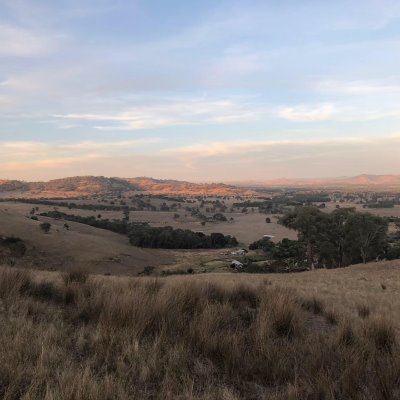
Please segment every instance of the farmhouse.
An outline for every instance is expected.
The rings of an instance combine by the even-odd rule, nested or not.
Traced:
[[[239,249],[230,253],[232,254],[230,255],[236,255],[243,256],[247,253],[249,252],[245,249]]]

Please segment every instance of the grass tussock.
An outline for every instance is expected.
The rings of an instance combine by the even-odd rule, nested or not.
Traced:
[[[68,285],[74,283],[84,283],[87,281],[88,277],[88,273],[86,272],[81,269],[75,269],[63,273],[62,276],[65,285]]]
[[[104,278],[71,278],[54,281],[37,281],[29,273],[15,269],[0,269],[0,347],[0,398],[11,399],[152,399],[229,400],[252,399],[392,399],[399,393],[400,363],[394,330],[388,322],[366,319],[359,329],[347,321],[341,321],[338,326],[330,325],[322,331],[318,327],[325,308],[319,307],[317,298],[307,307],[294,291],[268,285],[262,282],[258,285],[202,282],[189,277],[158,280],[151,278],[116,280]]]
[[[332,325],[337,325],[339,321],[339,319],[337,313],[333,310],[325,310],[324,315],[327,322]]]
[[[357,310],[359,317],[363,318],[364,319],[369,317],[370,313],[370,309],[367,305],[363,304],[357,306]]]
[[[373,321],[366,326],[366,335],[372,342],[377,350],[383,351],[392,352],[395,346],[396,342],[396,335],[395,330],[392,324],[388,321],[384,319],[379,319]]]
[[[320,315],[324,313],[324,309],[325,309],[324,305],[320,300],[315,297],[312,297],[312,298],[304,300],[302,303],[303,308],[317,315]]]

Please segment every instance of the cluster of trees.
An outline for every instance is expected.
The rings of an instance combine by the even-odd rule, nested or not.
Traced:
[[[33,204],[50,206],[59,207],[64,207],[70,209],[78,209],[95,211],[99,210],[106,211],[123,211],[128,208],[132,211],[134,209],[131,207],[114,205],[94,204],[79,204],[72,202],[60,201],[40,199],[17,199],[11,198],[13,199],[0,199],[0,202],[7,201],[13,201],[26,204]],[[36,211],[39,209],[36,207]]]
[[[80,204],[73,202],[61,201],[42,199],[20,199],[12,198],[0,199],[0,202],[13,201],[26,204],[33,204],[60,207],[64,207],[70,209],[78,209],[96,211],[123,211],[127,210],[132,211],[140,211],[144,210],[153,211],[157,211],[157,207],[150,203],[145,201],[139,197],[132,197],[131,199],[135,206],[128,206],[124,200],[120,200],[118,205],[113,201],[108,204]],[[160,211],[170,211],[170,208],[176,209],[178,205],[173,205],[170,207],[165,203],[160,207]],[[108,199],[102,199],[103,202],[107,203]]]
[[[291,240],[286,238],[281,241],[277,243],[272,242],[270,238],[265,237],[249,245],[249,249],[252,250],[260,249],[264,251],[271,259],[280,261],[287,260],[291,260],[295,264],[300,265],[304,265],[305,246],[303,242],[298,240]]]
[[[287,194],[270,198],[265,198],[261,201],[257,200],[247,200],[243,202],[234,203],[233,206],[237,208],[258,208],[259,212],[268,214],[279,213],[283,213],[287,211],[288,207],[308,205],[315,203],[320,203],[324,204],[331,201],[330,196],[325,193],[296,193],[294,194]]]
[[[378,201],[380,202],[376,202],[368,203],[363,205],[363,208],[394,208],[395,202],[393,201]]]
[[[365,263],[380,258],[393,259],[400,258],[400,231],[397,235],[388,235],[388,219],[371,214],[358,212],[353,208],[336,209],[331,213],[323,213],[318,207],[312,206],[297,207],[280,218],[279,222],[285,226],[298,232],[298,240],[285,239],[275,244],[268,238],[263,238],[251,244],[249,249],[262,249],[272,260],[285,260],[286,264],[299,266],[306,265],[311,269],[321,267],[332,268],[341,267],[361,262]]]
[[[48,217],[59,220],[71,221],[86,224],[97,228],[109,230],[118,233],[128,235],[130,242],[134,245],[140,247],[156,248],[185,249],[216,248],[233,247],[238,245],[236,238],[218,233],[214,233],[207,235],[201,232],[194,232],[189,230],[177,229],[170,227],[152,227],[145,223],[129,223],[128,219],[118,220],[98,219],[93,216],[83,217],[85,216],[71,215],[57,211],[51,211],[46,213],[41,213],[40,216]]]
[[[174,229],[171,227],[154,227],[144,224],[131,224],[128,234],[129,239],[132,244],[139,247],[158,248],[181,249],[219,248],[229,247],[233,247],[238,245],[236,238],[218,233],[212,233],[208,236],[201,232],[194,232],[189,230],[179,229]]]
[[[126,220],[118,220],[98,219],[93,216],[83,216],[67,214],[59,211],[50,211],[45,213],[41,213],[40,216],[48,217],[59,220],[64,220],[69,221],[76,222],[88,225],[98,228],[112,231],[118,233],[123,234],[127,234],[128,230],[128,224]]]
[[[227,221],[227,219],[225,215],[221,213],[217,213],[213,215],[212,219],[215,221],[223,222]]]
[[[176,197],[164,195],[149,195],[149,198],[153,198],[176,202],[177,203],[183,203],[187,200],[186,199],[185,197]]]
[[[301,257],[306,259],[310,268],[321,266],[330,267],[340,267],[361,262],[365,263],[380,257],[384,258],[389,250],[388,241],[388,223],[386,219],[372,214],[356,212],[354,208],[335,209],[331,214],[321,212],[317,207],[309,206],[305,207],[298,207],[281,217],[279,222],[285,226],[298,232],[299,242],[303,244],[304,252]]]

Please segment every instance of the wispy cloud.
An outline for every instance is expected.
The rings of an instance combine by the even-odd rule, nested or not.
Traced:
[[[394,94],[392,93],[400,94],[400,84],[381,81],[347,81],[327,80],[325,81],[321,81],[314,85],[315,89],[321,93],[336,94],[364,95],[373,94],[379,94],[383,95],[388,94]]]
[[[19,142],[0,143],[0,168],[4,177],[19,177],[58,176],[76,174],[98,174],[120,176],[132,176],[151,175],[164,178],[172,177],[193,180],[208,180],[257,179],[263,179],[281,177],[314,177],[318,171],[318,176],[336,176],[363,173],[392,173],[397,165],[397,150],[400,145],[400,135],[382,137],[353,137],[332,139],[286,140],[250,140],[223,142],[219,141],[190,145],[143,153],[136,142],[126,141],[98,144],[90,142],[50,145],[45,143]]]
[[[277,177],[316,177],[316,169],[319,176],[335,176],[364,173],[391,173],[396,164],[396,150],[400,144],[400,134],[382,137],[358,137],[314,139],[304,140],[262,140],[258,141],[214,142],[179,147],[163,150],[161,154],[180,161],[183,166],[199,177],[214,173],[213,178],[223,180],[231,180],[233,176],[238,179],[263,179]],[[382,153],[386,157],[381,157]]]
[[[116,155],[117,154],[125,154],[143,145],[155,143],[159,139],[150,139],[144,138],[143,139],[116,141],[110,142],[85,141],[73,143],[53,143],[29,141],[6,141],[0,142],[0,160],[10,162],[17,162],[23,164],[30,162],[37,162],[50,159],[66,160],[70,160],[76,157],[80,159],[91,158],[97,158]]]
[[[334,104],[323,104],[319,105],[311,106],[306,105],[302,105],[278,108],[277,112],[277,116],[281,118],[286,119],[292,121],[306,121],[310,122],[317,121],[323,121],[331,119],[335,116],[336,110]]]
[[[105,166],[116,174],[124,173],[124,168],[131,173],[163,175],[168,172],[173,177],[192,177],[221,174],[283,174],[293,168],[300,174],[307,171],[308,160],[333,169],[344,164],[342,154],[348,154],[347,168],[380,162],[388,164],[398,144],[394,139],[379,140],[396,129],[400,120],[400,88],[398,50],[400,3],[394,0],[321,2],[262,2],[175,2],[174,7],[142,1],[106,0],[0,0],[0,172],[19,164],[21,175],[39,168],[50,173],[56,165],[60,174],[99,172],[108,174]],[[143,136],[142,129],[146,129],[146,135],[162,137],[164,142],[160,144],[131,142],[132,137]],[[346,141],[338,138],[346,133],[372,136],[367,142],[356,138]],[[321,141],[307,139],[312,136],[328,138]],[[379,148],[382,154],[374,159],[373,152]],[[288,141],[271,138],[297,138]],[[163,149],[168,142],[174,149]],[[193,168],[184,176],[189,165]],[[6,143],[3,138],[15,140]]]
[[[295,147],[299,150],[304,147],[340,145],[344,147],[348,145],[363,144],[371,145],[377,141],[394,141],[398,142],[400,139],[400,135],[393,135],[382,138],[354,137],[338,138],[313,139],[295,140],[254,140],[226,142],[211,142],[203,144],[196,144],[192,145],[166,149],[162,150],[161,153],[194,158],[204,158],[231,155],[245,154],[271,151],[270,157],[273,157],[274,150],[278,148],[284,148]]]
[[[54,115],[55,118],[82,121],[91,121],[96,122],[95,128],[102,130],[127,130],[148,129],[160,127],[183,125],[208,124],[213,123],[220,124],[255,120],[257,117],[256,111],[246,105],[234,100],[213,100],[205,98],[203,99],[189,99],[185,100],[165,99],[163,104],[144,106],[138,106],[131,109],[120,112],[116,112],[111,114],[85,113],[62,114]]]

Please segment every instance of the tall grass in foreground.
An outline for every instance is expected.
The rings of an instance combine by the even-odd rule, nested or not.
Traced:
[[[260,283],[257,287],[243,284],[198,282],[192,278],[159,280],[139,279],[114,280],[63,276],[58,282],[38,282],[27,272],[15,269],[0,269],[0,397],[6,399],[219,399],[399,399],[400,357],[393,328],[388,322],[367,318],[355,327],[347,321],[337,320],[333,323],[330,312],[325,315],[324,306],[315,298],[310,300],[298,299],[295,292]]]

